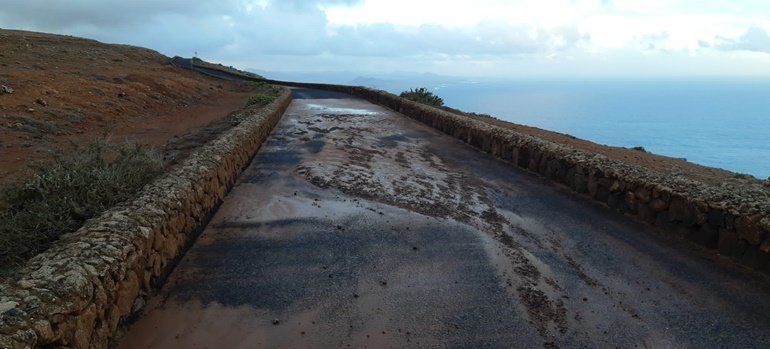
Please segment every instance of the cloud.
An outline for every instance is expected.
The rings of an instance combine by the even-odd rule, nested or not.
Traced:
[[[268,7],[254,13],[234,19],[239,27],[246,28],[240,34],[242,41],[241,47],[251,47],[255,53],[279,55],[319,55],[323,54],[362,57],[382,57],[436,55],[442,56],[473,55],[514,55],[551,52],[570,48],[588,39],[574,27],[561,27],[550,30],[535,30],[531,27],[498,21],[483,21],[472,27],[449,27],[438,24],[426,24],[418,26],[399,26],[387,23],[379,23],[352,25],[334,25],[328,21],[324,12],[317,8],[296,12],[288,12],[278,8]],[[261,23],[259,26],[248,26],[249,21]],[[264,27],[278,29],[264,31]]]
[[[33,27],[50,30],[64,29],[76,26],[98,26],[107,29],[119,26],[144,22],[149,18],[170,15],[178,15],[191,17],[209,14],[224,14],[228,8],[236,8],[241,4],[235,0],[204,0],[200,1],[178,0],[167,0],[163,1],[149,0],[116,1],[104,0],[83,0],[61,1],[39,0],[3,0],[3,7],[0,11],[0,23],[22,24]]]
[[[11,0],[12,6],[0,13],[0,24],[30,26],[38,30],[55,31],[87,36],[111,42],[121,42],[153,47],[167,54],[186,54],[195,51],[215,56],[256,55],[299,56],[333,55],[358,57],[459,56],[546,54],[571,48],[587,38],[574,27],[567,26],[546,30],[500,21],[483,21],[471,27],[451,28],[436,23],[417,26],[398,26],[386,23],[351,25],[332,25],[321,7],[331,5],[357,5],[361,0],[286,0],[267,2],[252,2],[240,0],[207,0],[194,2],[175,0],[160,2],[149,0],[120,1],[86,0],[63,2],[52,2],[45,0]]]
[[[323,6],[350,6],[362,3],[364,0],[281,0],[279,1],[275,1],[274,4],[275,5],[285,9],[301,10],[316,9]]]
[[[641,50],[652,51],[667,51],[664,47],[666,43],[670,38],[669,33],[664,31],[659,33],[642,35],[641,37],[637,38],[637,44]]]
[[[413,28],[404,29],[388,24],[375,24],[352,26],[343,26],[335,28],[335,35],[325,38],[330,53],[357,56],[429,55],[454,56],[516,55],[542,53],[549,53],[573,47],[586,38],[573,27],[550,30],[534,30],[530,27],[502,22],[485,21],[471,28],[450,28],[434,24],[428,24]]]
[[[718,38],[722,42],[715,46],[718,49],[728,51],[750,51],[755,52],[770,53],[770,35],[763,28],[757,27],[751,27],[741,36],[737,39]]]
[[[629,64],[627,71],[637,71],[630,65],[667,55],[656,64],[684,64],[674,60],[673,55],[687,56],[696,50],[724,56],[735,50],[770,52],[770,38],[762,28],[752,28],[736,39],[721,39],[719,35],[749,27],[741,16],[724,14],[722,8],[714,9],[719,16],[706,14],[671,13],[667,0],[654,0],[654,4],[643,1],[575,0],[484,0],[473,1],[409,0],[124,0],[0,0],[0,27],[59,33],[86,37],[108,42],[145,46],[169,55],[192,55],[195,51],[205,58],[243,67],[295,70],[380,70],[409,66],[428,71],[471,75],[482,69],[490,74],[507,69],[529,72],[538,67],[549,70],[578,71],[580,64],[604,67]],[[676,0],[691,3],[679,6],[702,9],[696,0]],[[752,11],[765,14],[760,7]]]

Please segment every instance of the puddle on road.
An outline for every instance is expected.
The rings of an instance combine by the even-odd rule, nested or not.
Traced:
[[[351,108],[329,107],[324,105],[308,103],[306,106],[309,110],[314,110],[337,114],[342,114],[365,115],[378,115],[382,114],[381,112],[370,110],[369,109]]]

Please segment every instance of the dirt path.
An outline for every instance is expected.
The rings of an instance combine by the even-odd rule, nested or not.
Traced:
[[[765,347],[770,345],[770,282],[688,246],[665,238],[650,229],[572,195],[532,175],[515,170],[448,137],[393,112],[349,96],[309,90],[295,90],[296,99],[275,131],[236,185],[206,230],[119,344],[119,348],[418,347],[695,347]]]

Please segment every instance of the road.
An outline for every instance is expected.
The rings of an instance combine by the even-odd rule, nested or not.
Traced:
[[[295,98],[277,128],[242,175],[206,229],[118,344],[118,348],[293,348],[360,347],[551,348],[612,347],[671,348],[770,347],[770,282],[691,244],[672,239],[531,174],[517,170],[406,117],[363,100],[336,93],[296,89]]]

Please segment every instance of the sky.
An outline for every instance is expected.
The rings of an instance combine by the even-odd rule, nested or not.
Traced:
[[[601,77],[770,76],[770,1],[765,0],[447,0],[103,0],[0,0],[0,28],[23,29],[81,36],[111,43],[121,43],[149,47],[167,55],[191,56],[196,52],[200,58],[254,70],[280,72],[354,72],[364,74],[408,72],[468,77]]]

